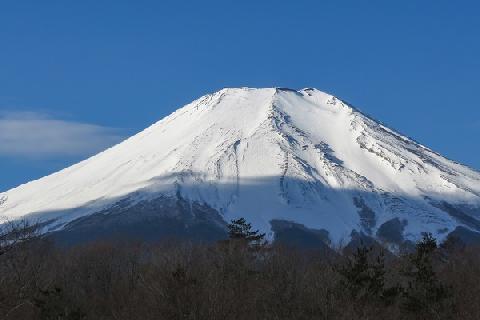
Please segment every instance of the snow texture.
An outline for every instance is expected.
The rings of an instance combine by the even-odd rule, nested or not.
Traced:
[[[327,230],[332,241],[338,243],[348,240],[353,229],[374,236],[382,224],[393,219],[403,221],[403,238],[415,241],[424,230],[441,238],[460,225],[477,232],[476,223],[480,218],[480,173],[446,158],[377,122],[341,100],[316,89],[295,90],[279,88],[254,89],[250,88],[229,88],[202,97],[183,107],[136,135],[113,147],[73,166],[38,180],[30,182],[0,194],[0,217],[9,220],[25,217],[45,222],[48,230],[59,230],[77,218],[107,209],[122,199],[129,198],[132,203],[172,195],[207,204],[218,211],[226,221],[242,216],[271,237],[271,220],[285,220],[301,224],[313,229]]]

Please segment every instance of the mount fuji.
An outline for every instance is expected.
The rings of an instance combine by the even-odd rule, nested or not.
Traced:
[[[86,160],[51,175],[0,193],[0,216],[3,222],[24,218],[39,222],[44,233],[58,234],[62,237],[93,238],[105,233],[129,234],[141,237],[182,236],[201,239],[215,239],[224,236],[226,223],[234,218],[243,217],[272,240],[291,237],[296,234],[334,244],[350,241],[357,233],[394,246],[418,239],[422,232],[430,232],[442,241],[451,233],[467,239],[480,238],[480,173],[444,157],[424,146],[376,121],[340,99],[313,88],[297,90],[282,88],[228,88],[199,98],[125,141]]]

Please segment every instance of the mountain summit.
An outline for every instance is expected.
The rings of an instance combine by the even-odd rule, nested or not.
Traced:
[[[451,232],[476,237],[480,231],[480,173],[446,158],[375,121],[336,97],[312,88],[297,91],[283,88],[229,88],[202,97],[183,107],[136,135],[109,149],[66,169],[0,194],[0,216],[9,220],[25,217],[42,222],[44,232],[91,235],[99,234],[109,228],[120,232],[159,234],[194,234],[198,237],[210,237],[224,229],[225,222],[243,216],[272,239],[289,230],[303,230],[335,244],[348,240],[355,234],[363,234],[393,244],[417,239],[421,232],[431,232],[442,240]]]

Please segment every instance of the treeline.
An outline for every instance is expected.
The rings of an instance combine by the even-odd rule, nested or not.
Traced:
[[[361,246],[347,254],[334,254],[323,251],[306,251],[265,244],[262,235],[252,229],[242,218],[230,224],[230,239],[214,244],[195,244],[175,241],[156,244],[107,242],[98,242],[66,248],[56,246],[46,239],[32,236],[29,232],[18,232],[13,236],[0,238],[0,319],[220,319],[456,319],[480,319],[480,249],[466,248],[452,241],[439,247],[431,235],[425,234],[412,253],[395,256],[383,252],[381,248]]]

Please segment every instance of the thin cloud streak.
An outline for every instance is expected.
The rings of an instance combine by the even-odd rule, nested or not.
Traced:
[[[112,128],[86,123],[54,119],[43,113],[29,112],[0,112],[0,157],[42,158],[87,156],[105,149],[123,140],[124,138],[119,129]]]

